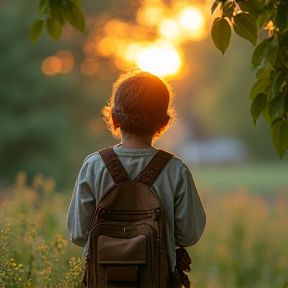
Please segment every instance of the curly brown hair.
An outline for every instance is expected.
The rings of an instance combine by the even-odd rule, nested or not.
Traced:
[[[104,120],[107,124],[108,128],[116,138],[120,138],[120,130],[138,135],[154,135],[154,139],[159,139],[168,129],[171,124],[175,122],[176,118],[176,113],[173,104],[174,95],[172,91],[172,87],[164,80],[150,73],[138,70],[131,71],[122,73],[113,85],[112,95],[111,96],[107,106],[102,109],[102,113],[104,116]]]

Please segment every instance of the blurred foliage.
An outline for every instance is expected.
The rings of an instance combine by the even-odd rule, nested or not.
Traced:
[[[0,69],[1,73],[0,84],[0,133],[1,137],[0,146],[0,179],[10,184],[18,171],[26,171],[29,177],[40,172],[53,177],[61,187],[74,182],[80,165],[86,155],[96,149],[106,145],[105,124],[101,122],[101,108],[104,106],[110,92],[104,84],[102,88],[97,90],[97,97],[92,98],[96,93],[96,89],[99,85],[100,80],[96,79],[89,87],[89,93],[83,91],[84,81],[80,72],[73,70],[69,75],[61,74],[56,77],[48,77],[41,72],[41,64],[43,59],[55,51],[65,48],[63,42],[56,47],[49,39],[43,39],[36,46],[32,46],[27,37],[29,31],[30,19],[35,13],[32,2],[26,1],[24,6],[23,1],[17,0],[18,5],[13,4],[9,1],[5,0],[0,2],[0,26],[8,28],[0,30],[0,50],[1,56]],[[73,52],[81,58],[77,45],[70,47]],[[101,141],[94,139],[98,135],[102,136]]]
[[[252,65],[256,73],[257,79],[252,88],[250,93],[251,105],[251,112],[255,125],[258,118],[262,113],[270,125],[271,135],[281,160],[288,149],[288,42],[288,4],[286,0],[271,0],[267,1],[263,0],[239,1],[232,0],[220,1],[216,0],[211,8],[212,14],[219,4],[222,12],[221,17],[217,17],[214,21],[211,32],[215,46],[224,54],[229,45],[231,34],[231,25],[238,35],[248,40],[255,46],[257,42],[257,35],[260,40],[254,51],[252,58]]]
[[[81,260],[75,251],[69,252],[68,238],[65,229],[65,220],[64,213],[66,204],[62,196],[58,195],[54,192],[54,181],[51,179],[44,179],[40,173],[34,177],[32,186],[26,186],[26,174],[22,172],[18,174],[16,182],[12,187],[1,189],[0,208],[1,221],[0,228],[0,287],[7,288],[42,287],[48,288],[67,287],[80,288],[80,283],[83,276]]]
[[[191,272],[190,278],[194,288],[211,287],[216,288],[287,287],[288,273],[286,268],[288,264],[288,230],[282,228],[286,226],[288,214],[285,204],[287,200],[287,193],[272,191],[264,196],[255,196],[250,194],[243,188],[220,195],[212,190],[201,193],[208,217],[207,227],[200,241],[188,250],[192,259]],[[57,193],[52,179],[45,178],[40,174],[36,175],[31,186],[26,185],[26,173],[19,173],[15,185],[8,187],[2,187],[0,191],[0,286],[4,288],[22,288],[27,287],[38,288],[79,287],[83,275],[82,271],[81,248],[76,246],[69,241],[65,226],[65,215],[68,208],[69,198],[63,193]]]
[[[192,277],[194,280],[194,287],[215,287],[228,288],[237,287],[241,288],[258,287],[264,288],[273,287],[286,287],[288,283],[288,272],[286,268],[288,264],[288,248],[285,243],[288,238],[288,233],[287,229],[283,229],[288,213],[286,205],[287,197],[285,193],[276,195],[271,193],[265,197],[249,195],[244,187],[233,193],[222,195],[217,195],[212,191],[204,195],[204,201],[208,218],[206,230],[199,244],[189,249],[192,260]]]

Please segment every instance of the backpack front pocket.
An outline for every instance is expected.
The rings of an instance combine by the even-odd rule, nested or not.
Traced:
[[[139,274],[138,265],[142,265],[146,263],[146,248],[147,244],[145,235],[139,235],[135,237],[131,238],[117,238],[104,235],[100,235],[98,238],[98,243],[97,247],[98,253],[98,264],[100,265],[101,273],[100,278],[106,278],[107,283],[107,287],[138,287],[138,282]]]
[[[146,264],[146,235],[139,235],[135,237],[126,239],[127,238],[116,238],[103,235],[98,236],[98,264],[124,264],[128,265],[137,264]]]
[[[158,254],[159,244],[155,228],[146,223],[137,223],[130,225],[127,223],[104,222],[95,226],[90,232],[90,244],[94,243],[94,245],[90,245],[90,256],[97,261],[90,263],[88,274],[95,280],[89,281],[90,285],[89,288],[123,287],[128,288],[132,287],[151,288],[157,286],[155,275],[159,268],[158,261],[154,261],[153,256]],[[93,242],[91,239],[96,239]]]

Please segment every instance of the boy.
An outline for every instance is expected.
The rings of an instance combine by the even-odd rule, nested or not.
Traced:
[[[121,139],[121,144],[113,147],[114,153],[115,151],[132,181],[144,169],[160,149],[153,146],[153,140],[158,139],[163,135],[175,118],[175,113],[172,103],[173,97],[170,85],[153,74],[139,71],[122,74],[114,84],[109,104],[102,111],[108,126],[114,136]],[[204,229],[206,221],[206,215],[191,174],[185,163],[180,158],[173,156],[168,162],[150,188],[159,196],[165,212],[166,248],[170,262],[172,273],[175,268],[176,262],[175,248],[194,245],[200,238]],[[100,198],[107,189],[113,185],[113,181],[98,152],[94,152],[85,159],[77,180],[67,216],[67,227],[72,241],[77,245],[84,247],[84,256],[87,251],[87,240],[96,206]]]

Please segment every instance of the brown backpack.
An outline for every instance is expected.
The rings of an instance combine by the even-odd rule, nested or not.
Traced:
[[[165,248],[165,214],[159,197],[152,191],[150,187],[165,165],[173,155],[161,150],[155,155],[146,168],[132,182],[129,177],[113,148],[105,148],[99,152],[115,183],[103,195],[97,205],[89,236],[89,247],[85,263],[86,287],[91,288],[121,287],[162,288],[173,287],[173,281],[171,277],[169,260]]]

